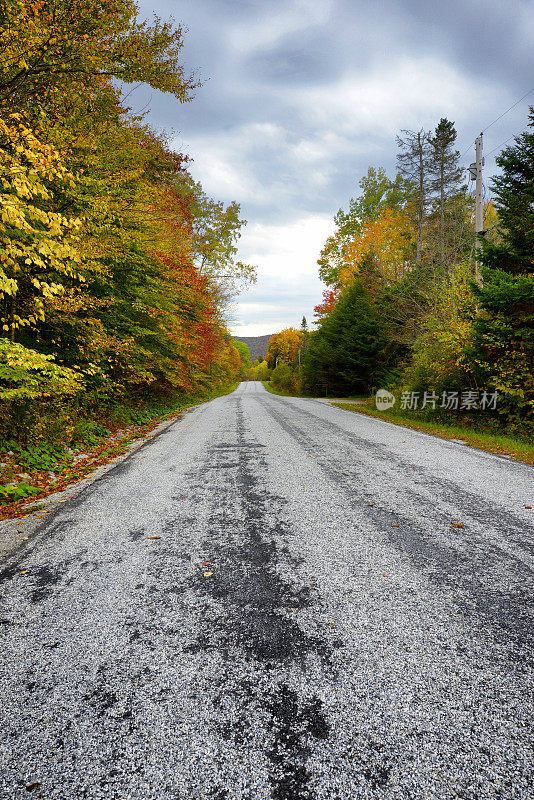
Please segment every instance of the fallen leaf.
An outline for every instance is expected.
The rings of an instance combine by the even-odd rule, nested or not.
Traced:
[[[24,570],[23,572],[22,570],[20,574],[22,575],[26,574],[30,572],[30,570]]]
[[[392,527],[398,527],[401,525],[399,524],[393,524]]]
[[[202,565],[205,566],[210,566],[211,564],[211,562],[202,562]]]
[[[532,506],[525,506],[525,509],[532,509]]]
[[[462,523],[456,523],[452,521],[451,520],[451,525],[456,528],[464,528],[464,524]]]
[[[390,576],[387,574],[382,574],[382,577],[386,578]]]
[[[204,577],[209,577],[213,575],[213,572],[204,572]]]
[[[147,537],[147,538],[152,540],[157,539],[161,539],[161,536],[149,536],[151,537]]]

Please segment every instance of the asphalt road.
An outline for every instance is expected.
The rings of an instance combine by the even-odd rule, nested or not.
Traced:
[[[269,395],[260,384],[248,383],[230,395],[198,407],[42,521],[41,527],[11,551],[1,575],[0,726],[0,798],[24,797],[159,800],[302,800],[371,798],[501,800],[534,797],[531,742],[532,630],[529,626],[534,538],[533,468],[315,401]]]

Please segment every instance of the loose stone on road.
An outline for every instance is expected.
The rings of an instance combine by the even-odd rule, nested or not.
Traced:
[[[0,797],[108,800],[351,800],[361,798],[428,800],[526,800],[533,796],[531,745],[532,571],[534,559],[533,468],[309,399],[277,397],[251,381],[230,394],[195,408],[42,521],[40,528],[11,549],[0,570],[0,697]]]

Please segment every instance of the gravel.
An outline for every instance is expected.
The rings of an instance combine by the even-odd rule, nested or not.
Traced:
[[[534,555],[533,468],[312,400],[268,395],[260,383],[244,383],[232,394],[197,407],[37,523],[4,527],[5,564],[0,576],[2,655],[0,662],[0,798],[79,798],[129,800],[350,800],[354,798],[508,800],[532,798],[531,715],[532,661],[531,592]]]

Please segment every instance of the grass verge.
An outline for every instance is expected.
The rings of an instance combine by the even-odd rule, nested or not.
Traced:
[[[309,394],[297,393],[276,388],[272,386],[270,381],[262,381],[262,383],[268,392],[281,396],[300,397],[313,399],[317,399],[315,395]],[[345,399],[350,400],[358,400],[367,399],[367,397],[361,396],[352,396]]]
[[[235,383],[203,394],[181,397],[165,404],[161,402],[145,409],[137,418],[137,422],[132,422],[125,428],[103,419],[102,432],[92,443],[75,449],[58,448],[57,458],[52,461],[48,460],[45,468],[40,464],[36,453],[30,461],[25,450],[1,452],[2,464],[1,474],[4,482],[9,475],[13,481],[15,476],[24,475],[24,480],[16,484],[0,485],[0,520],[29,516],[30,511],[26,506],[31,502],[31,514],[39,509],[38,502],[53,493],[60,492],[88,475],[95,469],[108,463],[126,452],[132,442],[145,437],[161,423],[167,420],[178,419],[186,409],[233,392],[239,384]]]
[[[448,425],[426,420],[417,420],[399,411],[392,410],[381,412],[366,405],[357,405],[349,403],[332,403],[337,407],[350,411],[381,419],[394,424],[420,431],[446,439],[460,439],[470,446],[500,455],[510,456],[514,459],[530,464],[534,464],[534,444],[508,435],[495,433],[485,433],[475,429],[461,425]]]

